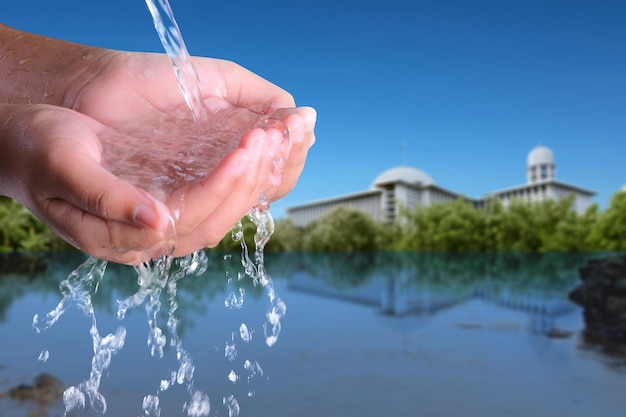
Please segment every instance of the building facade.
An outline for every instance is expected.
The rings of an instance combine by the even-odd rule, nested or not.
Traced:
[[[296,226],[303,227],[312,221],[324,215],[336,207],[343,205],[360,209],[368,213],[377,221],[394,222],[398,217],[402,206],[410,210],[417,206],[427,207],[433,204],[449,202],[460,198],[462,194],[436,185],[432,178],[421,170],[407,166],[398,166],[383,172],[373,181],[369,190],[321,200],[290,207],[287,210],[287,214]],[[593,191],[556,180],[556,167],[552,150],[543,146],[537,146],[527,156],[526,183],[487,194],[481,198],[475,199],[464,197],[478,208],[484,207],[487,201],[495,198],[501,200],[505,208],[514,200],[522,200],[530,202],[538,202],[548,199],[558,200],[573,194],[574,198],[573,209],[582,214],[592,203]]]
[[[528,154],[526,171],[527,177],[526,184],[519,185],[490,193],[483,199],[496,198],[502,201],[504,207],[508,207],[511,202],[515,200],[522,200],[530,202],[539,202],[547,199],[558,200],[573,195],[574,200],[572,209],[580,214],[584,213],[591,204],[595,192],[587,189],[560,181],[556,179],[556,165],[554,161],[553,153],[549,148],[542,146],[537,146]]]

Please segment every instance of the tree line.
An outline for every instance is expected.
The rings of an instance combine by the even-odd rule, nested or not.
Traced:
[[[266,247],[266,251],[443,251],[457,252],[480,251],[518,251],[539,252],[562,251],[626,251],[626,192],[618,192],[612,197],[609,207],[601,212],[596,203],[581,215],[572,210],[573,197],[539,202],[513,201],[506,209],[499,200],[490,201],[484,209],[477,209],[465,199],[402,211],[395,223],[389,224],[376,221],[365,212],[348,206],[339,206],[303,228],[298,228],[288,219],[277,219],[274,233]],[[0,251],[39,251],[67,249],[67,245],[20,204],[7,198],[0,198]],[[244,218],[238,228],[242,228],[247,248],[254,248],[254,225]],[[240,249],[241,242],[227,235],[214,250],[235,251]]]
[[[68,249],[71,246],[65,242],[55,234],[36,217],[21,204],[7,197],[0,196],[0,251],[4,252],[13,251],[33,252]]]
[[[461,252],[519,251],[526,252],[557,252],[626,251],[626,192],[618,192],[612,197],[609,207],[602,212],[595,203],[582,214],[572,210],[573,196],[559,200],[546,200],[541,202],[513,201],[506,209],[499,199],[488,202],[485,209],[477,209],[465,199],[402,211],[397,221],[392,224],[376,222],[366,212],[347,206],[339,206],[302,229],[298,228],[288,219],[277,220],[275,233],[266,249],[284,251],[415,251]]]

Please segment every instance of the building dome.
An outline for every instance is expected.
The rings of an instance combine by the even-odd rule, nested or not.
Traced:
[[[387,170],[378,175],[372,184],[371,188],[375,188],[380,185],[399,181],[411,184],[429,185],[434,184],[433,179],[428,175],[422,171],[412,167],[406,166],[398,166]]]
[[[532,150],[528,155],[527,162],[528,166],[538,165],[545,164],[554,164],[554,159],[553,152],[548,148],[544,146],[540,145]]]

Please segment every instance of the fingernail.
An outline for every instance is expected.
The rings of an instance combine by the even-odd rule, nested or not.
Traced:
[[[263,153],[266,145],[264,138],[265,137],[257,136],[254,140],[252,147],[253,152],[260,157]]]
[[[151,207],[143,204],[140,204],[135,210],[133,219],[137,224],[153,229],[159,230],[161,225],[159,213]]]
[[[289,136],[294,142],[299,143],[303,140],[305,136],[304,127],[301,123],[298,122],[293,125],[289,131]]]
[[[273,158],[277,155],[283,143],[283,137],[276,131],[269,131],[268,134],[268,141],[266,151],[268,155]]]
[[[306,129],[308,130],[312,130],[313,129],[316,122],[317,116],[317,112],[314,108],[310,107],[307,107],[305,111],[305,117],[304,115]]]
[[[249,163],[249,157],[245,156],[239,159],[236,164],[234,171],[235,175],[238,177],[242,176],[244,172],[248,167]]]

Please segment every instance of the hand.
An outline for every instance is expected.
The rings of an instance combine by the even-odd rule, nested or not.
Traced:
[[[259,202],[259,197],[263,192],[270,202],[280,198],[294,187],[303,168],[308,149],[314,141],[315,110],[308,108],[294,108],[293,98],[289,94],[232,62],[194,57],[193,62],[203,87],[202,98],[209,113],[200,124],[212,137],[197,137],[189,147],[198,147],[219,137],[221,149],[210,148],[216,155],[205,155],[204,166],[208,167],[203,178],[191,183],[178,183],[164,194],[161,185],[154,190],[139,181],[133,183],[146,189],[166,203],[171,213],[177,213],[175,224],[176,243],[174,255],[184,255],[203,247],[216,245],[238,220]],[[171,64],[165,55],[104,51],[103,55],[95,58],[86,78],[77,83],[80,87],[71,89],[63,104],[91,117],[123,134],[130,136],[126,141],[136,141],[143,161],[153,158],[156,166],[164,164],[153,150],[175,146],[183,137],[195,134],[195,126],[190,125],[190,115],[177,84]],[[283,137],[283,128],[288,131],[290,145],[285,153],[285,163],[279,179],[272,164]],[[182,123],[174,124],[176,130],[166,129],[167,136],[158,138],[155,130],[172,123],[172,118]],[[281,123],[262,129],[254,127],[258,121],[269,117]],[[125,164],[131,168],[140,165],[136,162]],[[161,140],[157,146],[149,144],[156,140]],[[125,140],[117,137],[118,143]]]
[[[302,170],[308,149],[314,142],[315,110],[308,108],[295,108],[293,98],[281,89],[233,63],[212,59],[192,58],[203,87],[201,98],[209,111],[199,130],[189,128],[189,114],[174,78],[171,65],[165,55],[111,51],[32,35],[0,25],[0,51],[9,48],[8,59],[0,60],[0,72],[7,75],[0,87],[0,104],[0,120],[0,193],[18,199],[61,236],[90,255],[122,263],[137,264],[165,253],[181,256],[201,248],[217,244],[236,222],[258,203],[262,193],[270,203],[293,188]],[[165,152],[166,159],[148,158],[149,164],[126,163],[141,155],[141,146],[124,156],[125,145],[149,141],[147,156],[181,144],[180,135],[192,142],[181,142],[188,150],[180,154],[195,160],[196,174],[189,182],[181,177],[168,184],[156,182],[145,187],[152,195],[141,189],[145,183],[132,169],[150,167],[155,173],[173,154]],[[283,169],[277,169],[276,156],[284,157]],[[181,161],[174,161],[169,168],[179,169]],[[165,136],[155,133],[171,125]],[[284,131],[288,131],[289,141],[283,142]]]
[[[137,264],[170,252],[173,238],[170,220],[171,209],[144,191],[117,177],[102,167],[102,145],[99,137],[111,130],[90,117],[68,109],[47,105],[0,105],[0,134],[2,150],[0,154],[0,191],[22,202],[36,215],[64,239],[85,252],[100,258],[128,264]],[[218,167],[204,180],[189,184],[177,190],[171,201],[178,203],[180,193],[185,195],[184,207],[185,213],[177,226],[177,242],[174,255],[183,255],[219,241],[232,225],[228,223],[247,205],[254,206],[257,202],[252,196],[260,194],[262,187],[257,179],[269,175],[271,158],[256,149],[260,141],[267,140],[272,134],[256,128],[243,138],[238,148],[221,161]],[[304,141],[303,130],[296,127],[292,136],[295,141]],[[298,115],[293,122],[287,118],[288,123],[298,122]],[[232,189],[241,190],[233,196]]]

